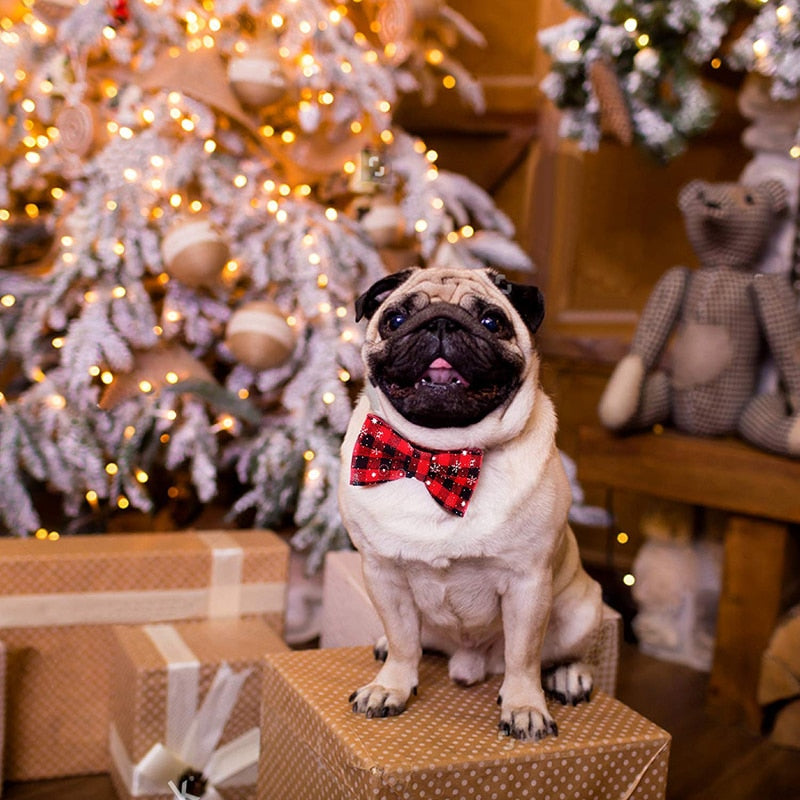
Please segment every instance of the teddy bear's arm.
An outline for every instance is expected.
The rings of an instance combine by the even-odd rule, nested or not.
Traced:
[[[800,310],[788,277],[783,274],[758,274],[751,285],[751,290],[755,300],[758,319],[767,341],[770,350],[788,392],[791,405],[795,411],[800,410]]]
[[[688,282],[690,271],[684,267],[673,267],[663,274],[655,286],[642,312],[631,344],[630,353],[640,357],[648,373],[657,363],[680,315]]]

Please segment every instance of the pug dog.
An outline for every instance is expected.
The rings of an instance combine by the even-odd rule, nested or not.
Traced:
[[[499,697],[501,731],[519,740],[539,740],[558,731],[547,707],[546,693],[567,705],[589,700],[592,688],[591,670],[581,662],[601,620],[601,590],[581,566],[576,539],[567,521],[572,492],[555,443],[556,419],[553,405],[540,386],[533,336],[544,317],[543,297],[536,287],[513,283],[491,269],[415,268],[381,279],[356,300],[356,320],[368,319],[363,350],[367,380],[343,441],[339,499],[342,516],[353,543],[360,552],[365,584],[385,629],[385,660],[374,680],[351,694],[352,710],[372,718],[400,715],[418,684],[418,667],[423,647],[449,654],[449,678],[464,687],[482,681],[490,674],[504,674]]]

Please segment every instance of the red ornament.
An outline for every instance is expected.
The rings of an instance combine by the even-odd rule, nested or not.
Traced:
[[[110,0],[109,4],[109,8],[111,15],[115,22],[122,25],[128,22],[130,18],[130,12],[128,4],[128,0]]]

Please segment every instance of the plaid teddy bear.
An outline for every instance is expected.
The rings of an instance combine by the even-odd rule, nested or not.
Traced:
[[[603,426],[615,431],[634,430],[669,421],[682,432],[705,436],[737,433],[755,445],[780,454],[800,456],[800,315],[788,276],[781,274],[756,274],[752,272],[779,216],[787,210],[787,189],[774,179],[752,186],[694,180],[680,190],[679,201],[689,239],[700,261],[700,268],[671,267],[658,281],[641,315],[629,352],[617,365],[600,400],[598,413]],[[778,395],[758,395],[758,379],[765,352],[772,353],[786,391]],[[669,353],[661,362],[670,341]]]

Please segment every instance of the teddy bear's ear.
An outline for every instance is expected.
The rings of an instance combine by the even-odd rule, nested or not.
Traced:
[[[691,181],[680,190],[678,197],[678,205],[680,210],[685,213],[702,194],[707,185],[705,181],[697,179]]]
[[[788,190],[784,183],[776,179],[772,179],[759,183],[757,188],[768,198],[773,212],[776,214],[783,212],[788,207]]]

